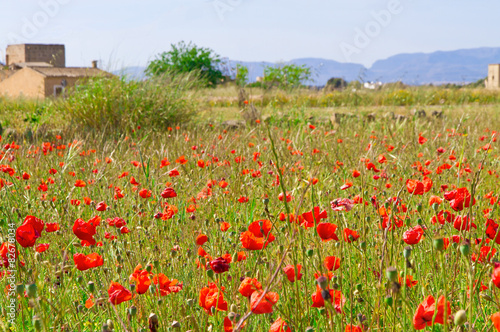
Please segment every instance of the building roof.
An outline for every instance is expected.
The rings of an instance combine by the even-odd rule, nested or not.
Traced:
[[[45,62],[20,62],[22,63],[17,63],[11,64],[14,66],[19,68],[32,67],[53,67],[53,65]]]
[[[41,74],[46,77],[87,77],[103,75],[109,76],[110,74],[97,68],[73,67],[58,68],[54,67],[31,67],[31,69]]]

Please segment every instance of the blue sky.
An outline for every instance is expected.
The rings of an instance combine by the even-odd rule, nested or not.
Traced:
[[[157,54],[170,48],[170,44],[183,40],[192,41],[200,46],[210,47],[222,56],[235,60],[256,61],[277,61],[305,57],[315,57],[362,64],[369,66],[375,61],[395,54],[482,47],[500,47],[497,25],[500,1],[495,0],[327,0],[93,0],[3,0],[0,15],[0,58],[3,62],[6,45],[12,43],[62,43],[66,45],[67,66],[88,66],[93,59],[99,59],[107,69],[117,69],[127,66],[143,66]]]

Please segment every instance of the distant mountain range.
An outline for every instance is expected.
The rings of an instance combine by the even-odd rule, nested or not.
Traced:
[[[500,63],[500,48],[480,48],[451,51],[440,51],[429,53],[398,54],[383,60],[378,60],[369,68],[353,63],[343,63],[331,60],[316,58],[304,58],[296,59],[286,62],[301,65],[305,65],[312,68],[314,82],[307,82],[307,84],[322,86],[326,84],[327,80],[333,77],[341,77],[348,81],[356,80],[390,82],[402,81],[403,83],[413,85],[454,83],[458,84],[475,82],[487,76],[488,64],[495,63]],[[264,67],[278,64],[267,62],[249,62],[229,60],[228,67],[235,68],[237,63],[248,67],[250,82],[255,82],[256,78],[263,75]],[[126,75],[133,79],[144,79],[144,67],[129,67],[114,73]]]

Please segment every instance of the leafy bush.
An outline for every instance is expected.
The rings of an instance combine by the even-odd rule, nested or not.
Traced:
[[[175,74],[183,74],[195,72],[200,73],[202,78],[206,80],[207,85],[215,86],[216,84],[220,83],[223,78],[223,74],[220,68],[222,62],[219,55],[209,48],[198,47],[192,43],[186,44],[182,41],[176,45],[172,43],[170,51],[159,54],[156,60],[151,61],[146,69],[146,74],[151,77],[156,77],[168,72]]]
[[[70,92],[67,98],[54,104],[57,109],[68,116],[72,122],[91,129],[100,130],[120,131],[129,130],[141,126],[154,130],[164,130],[168,127],[178,123],[189,121],[195,112],[196,106],[190,95],[193,88],[199,86],[199,80],[192,75],[173,75],[169,73],[162,76],[156,77],[146,81],[127,81],[122,78],[94,78],[79,86]]]
[[[236,67],[236,84],[239,86],[244,86],[247,84],[248,80],[248,74],[249,72],[247,67],[239,64],[237,64]]]
[[[289,64],[287,65],[283,65],[276,67],[269,66],[265,67],[264,72],[264,82],[281,87],[287,88],[290,87],[296,87],[300,86],[302,82],[310,80],[311,76],[311,69],[304,65],[299,66],[294,64]]]

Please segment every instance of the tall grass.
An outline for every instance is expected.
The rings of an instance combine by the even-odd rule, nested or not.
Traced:
[[[54,108],[65,116],[69,121],[92,130],[100,131],[105,130],[129,131],[142,125],[154,131],[163,130],[177,123],[189,121],[196,111],[196,102],[190,97],[193,91],[197,88],[200,81],[193,75],[176,76],[164,75],[164,76],[144,81],[128,81],[123,78],[114,77],[110,78],[98,78],[92,79],[70,91],[67,98],[54,103]]]

